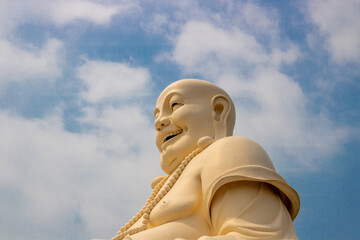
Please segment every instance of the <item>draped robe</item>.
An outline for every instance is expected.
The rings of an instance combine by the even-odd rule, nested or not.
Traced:
[[[172,188],[151,211],[148,229],[142,232],[132,235],[133,240],[157,239],[164,240],[184,239],[188,240],[207,239],[204,235],[209,237],[218,236],[210,239],[223,239],[256,240],[265,239],[269,240],[288,239],[297,239],[292,222],[295,218],[300,208],[300,201],[297,193],[276,171],[268,155],[255,141],[242,137],[232,136],[215,141],[202,152],[192,159]],[[137,226],[142,222],[142,218],[133,226]]]

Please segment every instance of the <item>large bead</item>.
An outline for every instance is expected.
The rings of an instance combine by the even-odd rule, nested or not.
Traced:
[[[214,139],[212,137],[208,136],[203,136],[205,137],[200,138],[197,143],[198,146],[201,152],[203,150],[212,143],[214,142]]]

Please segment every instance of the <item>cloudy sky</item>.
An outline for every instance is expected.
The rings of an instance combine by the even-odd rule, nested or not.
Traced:
[[[298,191],[302,203],[300,212],[294,223],[299,239],[360,239],[360,176],[360,13],[360,0],[238,1],[234,0],[202,1],[50,0],[0,0],[0,239],[35,240],[47,239],[70,240],[97,238],[110,238],[142,205],[150,192],[150,179],[162,174],[154,141],[153,110],[157,97],[164,87],[176,80],[186,78],[198,78],[211,81],[223,87],[232,96],[237,108],[235,135],[246,136],[259,142],[268,152],[280,174]]]

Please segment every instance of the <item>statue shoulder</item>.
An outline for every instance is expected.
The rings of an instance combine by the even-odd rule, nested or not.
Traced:
[[[203,152],[201,176],[202,190],[206,207],[210,207],[211,202],[213,197],[217,191],[222,186],[228,183],[240,181],[244,181],[263,182],[268,183],[280,190],[280,195],[293,220],[296,216],[300,207],[300,200],[298,195],[294,189],[289,186],[283,178],[276,172],[271,160],[265,150],[259,144],[254,141],[244,137],[234,136],[219,139],[213,143]]]
[[[266,152],[259,144],[252,140],[244,137],[238,136],[230,136],[218,140],[208,147],[209,156],[207,161],[211,164],[218,164],[235,167],[236,166],[255,165],[259,165],[270,169],[275,170],[271,160]]]

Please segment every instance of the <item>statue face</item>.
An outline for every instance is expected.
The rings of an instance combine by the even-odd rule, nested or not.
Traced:
[[[201,137],[206,136],[214,137],[214,131],[211,102],[211,97],[207,96],[208,94],[202,92],[200,88],[195,88],[188,84],[172,84],[163,91],[159,98],[154,112],[156,133],[156,144],[159,150],[161,159],[160,164],[163,170],[169,174],[175,169],[188,154],[197,148],[197,142]]]

